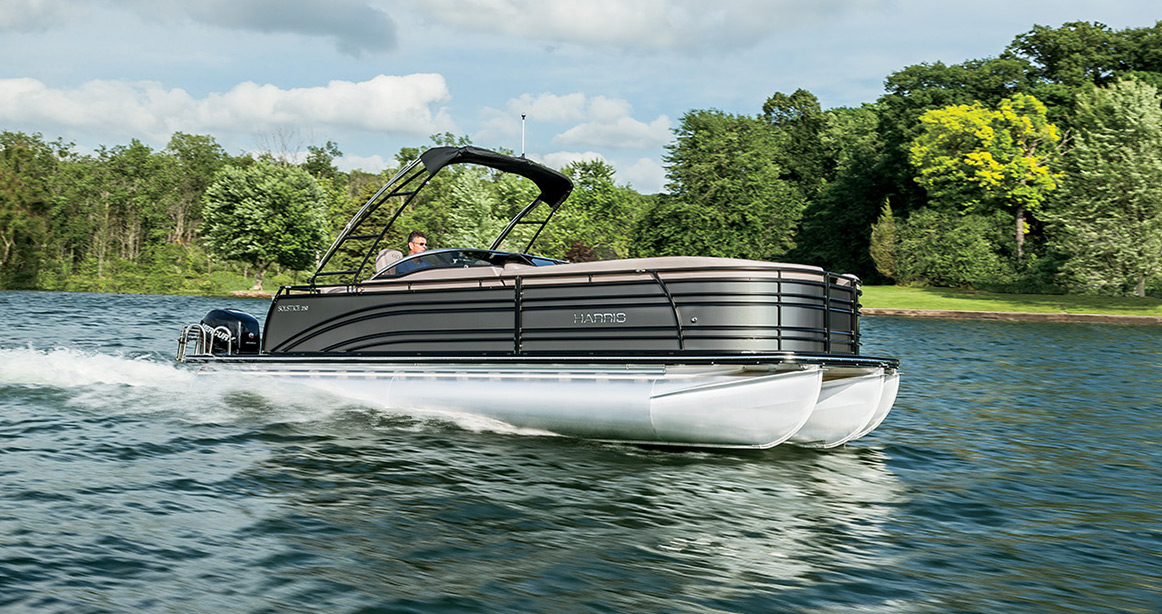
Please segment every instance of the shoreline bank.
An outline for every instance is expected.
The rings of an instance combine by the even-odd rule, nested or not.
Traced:
[[[861,309],[862,316],[882,316],[963,319],[974,319],[1016,321],[1065,322],[1078,322],[1139,325],[1144,324],[1162,324],[1162,316],[1102,314],[1029,312],[949,310],[908,309],[890,308],[871,308],[865,307]]]

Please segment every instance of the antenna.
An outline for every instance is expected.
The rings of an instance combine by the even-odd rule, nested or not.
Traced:
[[[522,113],[521,116],[522,123],[521,124],[522,133],[521,140],[521,157],[524,158],[525,156],[525,124],[526,114]]]

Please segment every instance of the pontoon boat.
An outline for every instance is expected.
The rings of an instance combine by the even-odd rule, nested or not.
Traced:
[[[471,147],[437,147],[405,166],[354,215],[306,284],[282,287],[272,300],[262,331],[255,317],[230,309],[215,310],[181,333],[177,360],[200,365],[202,371],[291,380],[395,410],[470,413],[520,427],[597,440],[683,446],[766,448],[785,442],[808,447],[833,447],[864,435],[879,425],[893,405],[899,384],[896,359],[860,356],[860,282],[855,276],[831,273],[814,266],[706,257],[663,257],[570,263],[529,253],[534,242],[573,189],[569,177],[524,158]],[[537,198],[517,214],[488,248],[435,249],[406,257],[384,245],[391,228],[436,173],[455,164],[474,164],[528,178],[540,189]],[[527,238],[523,251],[502,250],[506,239]]]

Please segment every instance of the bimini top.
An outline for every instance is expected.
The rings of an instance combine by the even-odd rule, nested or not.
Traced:
[[[426,150],[419,158],[430,175],[434,175],[445,166],[464,163],[475,164],[526,177],[535,183],[541,191],[538,199],[554,207],[559,206],[570,193],[573,187],[572,181],[566,175],[522,157],[515,157],[476,147],[439,147]]]
[[[322,259],[318,268],[309,281],[312,287],[318,284],[356,284],[374,275],[377,256],[384,249],[384,238],[401,213],[415,201],[415,197],[441,169],[454,164],[474,164],[528,178],[540,189],[539,195],[512,218],[488,248],[496,251],[518,224],[533,225],[532,237],[522,251],[528,252],[542,231],[572,190],[573,184],[568,176],[522,157],[515,157],[475,147],[432,147],[403,168],[370,198],[348,223]],[[398,196],[398,204],[384,222],[384,216],[374,214]],[[457,246],[475,248],[485,246]]]

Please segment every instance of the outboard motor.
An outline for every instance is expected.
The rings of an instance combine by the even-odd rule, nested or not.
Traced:
[[[253,316],[237,309],[227,308],[211,310],[202,320],[201,324],[214,330],[210,353],[258,354],[260,346],[260,334],[258,320]]]

